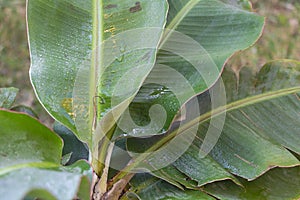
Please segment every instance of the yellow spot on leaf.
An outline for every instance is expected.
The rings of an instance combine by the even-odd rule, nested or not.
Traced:
[[[104,19],[107,19],[111,17],[113,15],[111,14],[104,14]]]
[[[73,99],[71,98],[64,98],[61,103],[61,105],[72,118],[74,117],[74,113],[72,111],[74,110],[72,109]]]
[[[105,30],[104,32],[106,33],[111,32],[109,33],[115,34],[113,33],[117,30],[116,29],[114,26],[110,26],[110,28]]]

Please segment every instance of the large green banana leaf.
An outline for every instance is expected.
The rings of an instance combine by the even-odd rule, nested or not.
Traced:
[[[184,191],[177,188],[171,185],[164,181],[154,177],[148,174],[137,174],[130,182],[130,186],[131,186],[130,190],[124,195],[123,199],[131,199],[133,200],[140,199],[144,200],[149,199],[154,200],[159,199],[182,200],[213,200],[214,198],[200,191],[196,191],[190,190]]]
[[[253,181],[249,182],[242,180],[244,188],[237,186],[229,182],[222,182],[208,185],[204,189],[207,193],[212,195],[220,199],[229,199],[227,200],[238,199],[249,200],[256,199],[279,200],[295,200],[300,198],[300,167],[296,167],[287,169],[283,168],[277,168],[272,170],[266,174]]]
[[[89,180],[84,175],[90,171],[90,165],[84,161],[80,161],[69,167],[64,167],[60,165],[62,149],[62,140],[54,133],[35,119],[27,115],[3,110],[0,110],[0,153],[0,193],[1,199],[13,199],[17,200],[22,199],[26,196],[38,197],[49,200],[57,199],[64,200],[70,200],[78,196],[84,199],[89,199]]]
[[[125,89],[122,94],[118,94],[123,101],[130,101],[153,66],[155,61],[156,48],[165,23],[167,8],[166,0],[158,1],[152,1],[142,0],[137,3],[135,0],[121,1],[110,1],[94,0],[89,1],[67,0],[29,0],[27,10],[29,39],[31,56],[31,67],[30,72],[31,80],[40,101],[52,116],[75,132],[79,138],[91,146],[92,136],[92,129],[95,124],[96,119],[106,116],[104,125],[109,128],[102,127],[104,133],[115,123],[113,117],[108,113],[111,108],[111,99],[115,89],[122,77],[135,72],[134,79],[126,80],[122,85],[134,84],[133,88]],[[128,30],[136,30],[131,32],[125,32]]]
[[[295,200],[300,198],[300,168],[298,167],[286,169],[282,168],[274,169],[261,177],[251,182],[240,179],[244,186],[244,187],[237,186],[229,181],[223,181],[210,184],[197,190],[181,190],[163,181],[150,176],[146,174],[139,174],[134,177],[130,183],[131,189],[124,195],[122,199],[138,200],[137,199],[145,200],[149,199],[156,200],[166,199],[171,200],[210,200],[214,199],[227,200],[255,200],[253,199],[262,200]]]
[[[86,142],[91,146],[93,129],[97,129],[94,139],[96,146],[101,138],[112,128],[116,121],[128,106],[144,82],[149,85],[153,94],[159,92],[162,88],[153,86],[153,82],[163,84],[168,71],[158,65],[151,71],[155,63],[158,48],[162,49],[158,55],[158,63],[170,66],[176,72],[173,77],[174,79],[178,73],[183,80],[177,81],[178,85],[187,81],[187,85],[191,85],[190,90],[181,94],[182,98],[179,103],[173,102],[174,96],[170,98],[170,103],[175,104],[167,109],[167,123],[163,126],[168,127],[181,105],[192,96],[207,89],[218,78],[225,60],[236,51],[247,48],[259,37],[264,22],[262,18],[250,12],[249,8],[243,9],[230,3],[217,0],[201,1],[169,1],[169,12],[167,12],[167,2],[163,0],[151,1],[106,1],[96,0],[92,1],[40,0],[28,0],[28,26],[31,57],[32,62],[30,72],[32,82],[38,97],[43,105],[54,118],[64,124],[77,134],[80,139]],[[178,31],[192,39],[201,47],[200,52],[203,60],[213,64],[213,68],[203,64],[201,73],[191,66],[189,62],[196,62],[195,56],[190,57],[188,61],[179,58],[183,52],[177,52],[179,44],[173,46],[174,34],[166,30],[162,36],[162,30],[165,26],[168,13],[168,20],[166,28]],[[189,49],[188,44],[183,41],[183,49]],[[155,81],[157,73],[161,74],[156,82]],[[153,99],[162,102],[165,98]],[[173,53],[179,53],[178,57]]]
[[[212,85],[216,81],[220,74],[227,59],[236,51],[245,49],[254,43],[261,33],[262,27],[264,22],[263,18],[253,13],[249,7],[243,8],[238,6],[246,2],[238,1],[223,2],[218,0],[209,0],[205,1],[197,0],[169,0],[169,5],[168,20],[166,26],[167,31],[162,39],[159,51],[157,57],[157,63],[145,81],[144,84],[130,106],[129,111],[124,114],[118,126],[122,130],[117,132],[116,137],[120,134],[137,137],[160,134],[168,129],[178,111],[183,104],[193,96],[204,91]],[[177,32],[169,31],[173,30]]]
[[[293,155],[300,155],[300,136],[299,115],[300,105],[298,93],[300,92],[300,62],[284,60],[267,63],[255,76],[249,68],[243,68],[238,77],[232,70],[225,69],[222,76],[227,93],[228,102],[226,106],[210,111],[209,98],[208,92],[198,96],[200,104],[207,112],[200,116],[190,116],[178,130],[179,135],[184,135],[184,137],[177,137],[181,140],[171,150],[175,151],[188,140],[194,131],[198,132],[192,144],[185,153],[173,162],[172,153],[159,149],[159,144],[166,144],[170,139],[169,135],[176,135],[176,131],[170,132],[158,142],[158,139],[128,139],[127,145],[130,151],[141,151],[141,144],[147,144],[147,140],[153,140],[147,152],[159,150],[149,155],[143,154],[135,158],[138,162],[144,160],[143,166],[152,170],[152,174],[177,186],[183,185],[189,188],[195,188],[219,180],[230,179],[236,183],[241,184],[233,175],[239,176],[252,181],[273,167],[291,167],[300,165],[300,161]],[[223,130],[214,129],[215,133],[207,139],[206,134],[209,127],[210,117],[217,118],[222,113],[228,109]],[[193,115],[193,105],[188,104],[187,113]],[[220,80],[211,90],[217,92],[220,88]],[[172,163],[169,167],[163,164],[165,163]],[[210,153],[204,157],[203,153]],[[139,165],[135,163],[130,166]],[[221,130],[221,135],[217,134]],[[212,136],[217,138],[209,138]]]

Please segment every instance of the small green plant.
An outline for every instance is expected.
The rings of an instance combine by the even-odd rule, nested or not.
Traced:
[[[254,44],[261,35],[265,20],[253,12],[250,2],[246,0],[159,0],[151,1],[113,0],[109,1],[95,0],[90,1],[64,0],[27,0],[27,20],[31,62],[30,75],[32,85],[40,102],[56,122],[52,131],[36,120],[33,111],[25,107],[12,107],[18,89],[4,88],[0,90],[0,154],[0,196],[6,199],[36,198],[41,199],[106,199],[110,200],[127,199],[273,199],[300,199],[299,123],[300,62],[290,60],[279,60],[266,63],[257,74],[247,67],[241,69],[238,74],[225,67],[225,63],[235,52],[243,50]]]

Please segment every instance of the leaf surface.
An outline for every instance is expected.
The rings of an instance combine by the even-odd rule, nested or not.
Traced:
[[[160,169],[162,165],[161,160],[163,159],[165,163],[172,163],[172,166],[179,172],[183,173],[187,178],[198,182],[198,186],[219,180],[217,177],[227,172],[252,181],[267,171],[277,166],[284,167],[291,167],[299,165],[300,162],[290,151],[299,156],[299,116],[300,104],[298,94],[300,91],[300,66],[299,62],[283,60],[271,62],[265,65],[260,72],[255,75],[249,68],[244,68],[240,73],[239,80],[232,71],[227,69],[223,72],[222,77],[227,90],[228,103],[225,107],[221,107],[214,110],[210,110],[210,97],[208,92],[198,96],[200,104],[206,112],[199,116],[193,112],[193,104],[187,104],[187,117],[183,124],[179,129],[176,146],[169,145],[169,149],[165,153],[161,153],[161,148],[146,159],[151,169],[159,169],[160,171],[152,171],[153,174],[171,183],[176,182],[190,187],[190,182],[178,179],[174,174],[174,170]],[[209,127],[210,117],[218,119],[219,115],[227,110],[224,127],[220,130],[212,127],[215,134],[206,138]],[[184,154],[177,159],[174,163],[172,162],[172,155],[185,144],[185,140],[193,135],[195,131],[198,131],[193,143]],[[129,150],[133,151],[143,141],[132,139],[127,141]],[[171,137],[165,137],[165,139],[157,140],[147,147],[152,150],[156,150],[155,145],[169,142]],[[219,91],[220,81],[211,90],[212,93]],[[168,135],[176,134],[176,133],[176,129]],[[208,155],[204,154],[209,151]],[[200,124],[198,128],[198,121]]]
[[[41,124],[36,120],[29,116],[24,114],[20,114],[8,111],[0,110],[0,121],[1,125],[0,136],[0,143],[1,141],[0,150],[1,154],[0,155],[0,168],[1,166],[0,174],[2,174],[12,170],[24,167],[47,166],[47,162],[51,167],[55,166],[60,163],[61,154],[62,148],[62,140],[49,129]]]
[[[283,200],[281,199],[290,200],[300,199],[300,184],[300,168],[298,167],[286,169],[282,168],[273,169],[269,172],[261,177],[254,181],[250,182],[243,181],[244,188],[237,187],[237,186],[228,182],[222,182],[214,184],[209,185],[205,187],[205,191],[214,196],[222,200],[224,199],[229,200],[243,200],[262,199],[266,199]]]
[[[160,47],[157,57],[157,62],[153,69],[145,81],[144,84],[130,106],[129,111],[124,114],[120,123],[118,124],[120,129],[119,134],[127,134],[125,136],[142,137],[164,133],[170,128],[170,124],[174,122],[174,118],[180,109],[189,99],[198,94],[205,91],[213,85],[221,74],[224,64],[229,57],[237,51],[244,50],[253,44],[260,36],[264,23],[264,19],[249,10],[249,8],[244,9],[238,6],[234,6],[229,2],[223,2],[219,0],[209,0],[205,1],[193,0],[186,0],[182,1],[174,0],[169,1],[170,6],[166,28],[167,29],[161,40]]]
[[[143,200],[150,199],[156,200],[160,199],[165,200],[195,200],[193,199],[213,200],[214,198],[208,195],[201,191],[196,191],[190,190],[184,191],[177,188],[163,181],[153,177],[147,174],[137,174],[130,183],[131,187],[131,188],[127,194],[126,194],[128,199],[139,199]]]
[[[67,128],[61,124],[56,122],[53,127],[54,132],[58,134],[63,140],[64,142],[64,146],[62,152],[63,157],[67,156],[68,159],[66,160],[67,162],[65,164],[69,165],[74,163],[79,160],[82,159],[88,160],[89,153],[87,148],[86,145],[79,141],[72,131],[71,131]],[[69,158],[68,156],[69,154]]]
[[[80,195],[87,197],[89,196],[89,190],[87,189],[89,186],[89,180],[83,176],[85,170],[89,170],[89,166],[84,160],[72,165],[70,169],[64,168],[50,168],[46,169],[36,168],[24,168],[8,173],[4,175],[0,176],[0,182],[1,186],[0,191],[1,197],[5,199],[14,199],[18,200],[23,198],[28,195],[34,197],[39,197],[48,200],[58,199],[59,200],[70,200],[74,199],[77,195],[77,191],[80,187],[84,187],[88,186],[85,191]]]
[[[239,200],[268,199],[281,200],[290,200],[299,199],[300,195],[299,186],[300,181],[299,180],[299,167],[295,167],[293,168],[278,168],[270,170],[270,171],[257,179],[249,182],[243,179],[239,179],[243,183],[243,187],[238,186],[230,181],[222,181],[209,184],[202,188],[198,188],[197,190],[181,190],[161,180],[154,178],[147,174],[139,174],[134,177],[130,183],[131,188],[127,193],[125,199],[135,200],[160,199],[192,199],[190,200],[201,199]]]
[[[63,200],[72,199],[77,195],[77,189],[81,187],[89,187],[89,180],[84,175],[88,174],[90,167],[85,161],[80,161],[69,167],[64,167],[60,166],[61,155],[62,151],[62,140],[54,133],[35,119],[27,115],[8,111],[0,110],[0,153],[0,196],[4,199],[22,199],[27,195],[35,197],[40,197],[48,200],[59,199]],[[86,190],[79,195],[84,196],[89,196],[89,190]]]
[[[167,1],[161,1],[150,2],[145,0],[137,2],[133,0],[125,1],[118,1],[114,0],[108,1],[96,0],[87,2],[75,0],[57,0],[53,1],[47,0],[29,0],[27,11],[29,38],[31,58],[30,78],[39,99],[49,113],[55,118],[77,134],[80,139],[92,147],[92,133],[97,121],[104,118],[100,123],[101,129],[94,140],[98,143],[101,138],[111,128],[126,105],[135,94],[146,76],[154,65],[156,48],[165,23],[167,8]],[[129,85],[119,93],[114,91],[118,84]],[[134,79],[125,79],[122,83],[122,77],[130,75],[135,74]],[[116,94],[117,103],[113,104],[111,98]],[[114,117],[108,112],[116,109]],[[147,31],[149,27],[153,31]],[[123,105],[117,106],[124,101]],[[129,29],[134,31],[128,33]]]

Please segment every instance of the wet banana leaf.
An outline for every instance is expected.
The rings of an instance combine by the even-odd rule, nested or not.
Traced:
[[[145,78],[154,66],[157,47],[166,21],[167,1],[150,1],[144,0],[112,1],[95,0],[91,1],[65,0],[29,0],[27,9],[28,27],[31,61],[30,75],[33,86],[40,101],[51,115],[57,120],[65,125],[92,148],[92,135],[97,123],[101,128],[95,137],[96,144],[115,123],[118,117],[127,106],[138,90]],[[112,110],[116,110],[113,115]]]
[[[176,131],[166,134],[173,135],[177,143],[172,143],[167,151],[153,148],[159,144],[166,144],[173,137],[163,137],[147,147],[152,150],[158,150],[146,158],[146,167],[151,169],[153,174],[175,185],[182,184],[189,188],[198,187],[218,180],[231,179],[234,183],[241,184],[231,174],[242,177],[250,181],[255,179],[274,167],[293,167],[299,165],[300,161],[294,155],[300,155],[299,115],[300,105],[299,99],[300,85],[300,63],[296,61],[283,60],[268,63],[255,75],[249,68],[243,68],[238,77],[233,71],[227,69],[223,72],[222,77],[227,93],[228,101],[227,105],[210,111],[210,96],[208,92],[198,96],[199,101],[206,113],[199,116],[193,112],[194,105],[187,104],[187,111],[189,115],[182,126],[178,128],[178,133],[176,137]],[[210,125],[210,120],[225,112],[227,112],[223,128],[219,130],[212,126],[213,135],[207,135]],[[137,148],[142,143],[146,144],[147,139],[142,140],[129,139],[127,145],[130,151],[141,151]],[[191,137],[194,141],[180,157],[175,162],[174,152],[178,153],[178,149],[182,148]],[[211,94],[219,91],[221,78],[217,84],[210,90]],[[164,163],[170,163],[172,166],[165,166]],[[194,138],[194,132],[198,133]]]
[[[284,169],[286,168],[281,168],[273,169],[269,172],[255,180],[250,182],[240,179],[243,184],[243,188],[229,181],[223,181],[210,184],[202,188],[198,188],[197,190],[181,190],[163,181],[146,174],[139,174],[134,177],[130,183],[131,188],[124,196],[122,199],[132,200],[163,199],[182,200],[180,199],[192,200],[196,199],[211,200],[215,199],[226,200],[246,200],[261,199],[272,200],[270,199],[279,200],[290,200],[299,199],[300,195],[299,185],[300,181],[299,167]]]
[[[206,90],[214,84],[220,75],[222,71],[224,64],[231,55],[237,51],[244,50],[256,42],[260,35],[264,24],[264,19],[252,12],[248,1],[231,1],[209,0],[205,1],[197,0],[169,0],[169,6],[168,19],[166,27],[166,32],[162,38],[157,57],[157,62],[153,69],[145,81],[143,86],[135,98],[127,111],[123,114],[122,119],[118,124],[121,130],[117,132],[115,137],[122,133],[127,136],[142,137],[164,133],[169,129],[171,123],[175,121],[174,117],[185,103],[192,97]],[[243,7],[242,4],[249,5]],[[224,96],[224,105],[226,96]]]
[[[0,133],[0,186],[1,184],[0,193],[2,199],[12,199],[20,200],[26,197],[24,196],[38,197],[49,200],[58,199],[72,199],[78,196],[85,198],[89,198],[89,190],[82,191],[80,188],[88,188],[90,183],[88,179],[85,175],[90,172],[90,167],[88,163],[80,161],[69,167],[64,167],[60,166],[61,155],[62,151],[62,140],[54,133],[46,127],[41,124],[35,119],[27,115],[8,111],[0,110],[0,124],[1,128]]]

